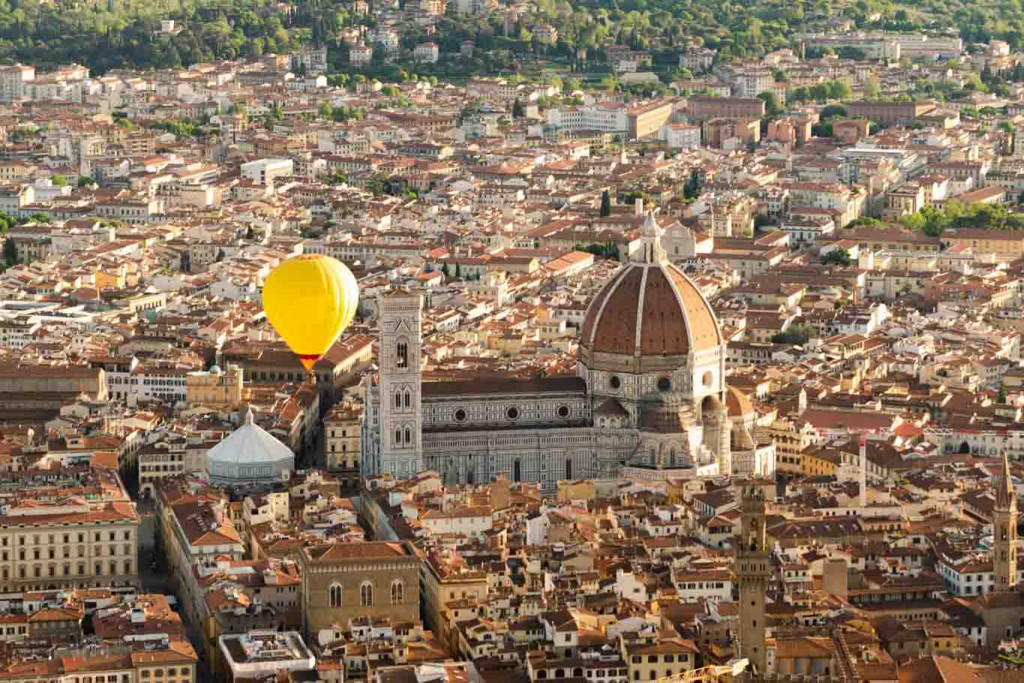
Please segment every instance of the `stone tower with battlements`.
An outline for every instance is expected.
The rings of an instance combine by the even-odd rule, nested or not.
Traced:
[[[766,595],[773,571],[772,561],[766,533],[766,508],[763,493],[757,487],[749,487],[743,493],[742,504],[741,537],[735,550],[735,565],[739,583],[740,615],[739,646],[739,656],[748,659],[759,675],[766,674]]]

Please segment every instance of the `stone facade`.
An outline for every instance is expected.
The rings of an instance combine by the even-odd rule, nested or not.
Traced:
[[[741,537],[735,553],[735,566],[740,586],[740,622],[739,655],[749,660],[755,672],[764,675],[767,671],[766,630],[766,594],[774,569],[771,550],[768,544],[766,528],[766,508],[763,493],[754,486],[744,491],[742,503]]]
[[[394,623],[420,624],[420,559],[408,544],[382,542],[324,545],[303,548],[301,554],[303,634],[308,642],[316,642],[320,630],[334,628],[346,631],[350,620],[359,617],[390,620]]]
[[[582,330],[576,376],[529,379],[491,378],[457,382],[422,383],[420,367],[420,296],[401,289],[385,293],[379,302],[380,380],[366,384],[366,417],[363,423],[361,466],[364,475],[389,474],[401,480],[425,469],[437,470],[448,484],[484,483],[504,472],[512,482],[537,482],[552,492],[558,481],[622,476],[624,462],[643,479],[688,478],[731,472],[731,421],[725,407],[725,344],[710,304],[696,286],[667,257],[661,245],[662,232],[651,213],[644,223],[641,251],[593,297]]]
[[[996,582],[995,591],[1011,591],[1017,589],[1017,509],[1016,494],[1010,472],[1008,457],[1004,455],[1002,478],[997,485],[996,494],[996,502],[993,510],[994,568]]]

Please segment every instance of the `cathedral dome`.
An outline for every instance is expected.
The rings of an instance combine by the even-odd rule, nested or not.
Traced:
[[[652,214],[648,214],[644,227],[643,254],[618,272],[598,293],[590,303],[582,328],[580,345],[581,359],[592,369],[622,370],[623,365],[620,359],[623,355],[633,360],[645,356],[681,356],[721,346],[723,341],[716,319],[710,305],[698,288],[679,268],[668,260],[660,246],[659,229]]]

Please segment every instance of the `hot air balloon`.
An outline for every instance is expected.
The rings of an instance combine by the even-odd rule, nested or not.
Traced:
[[[340,261],[324,255],[302,255],[281,262],[265,280],[263,292],[263,308],[270,323],[300,360],[310,373],[314,365],[326,353],[352,321],[358,305],[358,285],[351,271]]]

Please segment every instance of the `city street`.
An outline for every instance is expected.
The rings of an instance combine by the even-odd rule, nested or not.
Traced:
[[[296,468],[301,469],[324,468],[326,463],[325,454],[325,446],[324,431],[322,423],[319,423],[315,441],[312,447],[305,450],[296,458]]]
[[[157,527],[154,504],[151,500],[137,502],[137,508],[141,517],[139,536],[139,572],[143,592],[170,594],[169,576],[166,570],[167,563],[162,553],[157,546]],[[152,562],[156,560],[154,567]]]

